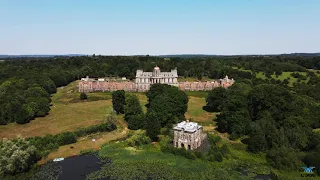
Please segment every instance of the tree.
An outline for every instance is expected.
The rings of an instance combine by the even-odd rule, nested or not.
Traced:
[[[188,105],[188,97],[185,92],[182,91],[175,87],[169,85],[163,84],[153,84],[147,94],[148,99],[147,110],[148,112],[151,111],[156,115],[159,117],[159,122],[161,126],[162,127],[166,127],[164,126],[170,127],[175,123],[176,123],[185,119],[184,114],[186,113]]]
[[[159,117],[155,114],[154,113],[149,111],[147,114],[146,119],[147,124],[146,127],[146,134],[152,141],[156,141],[158,140],[158,136],[160,133],[161,125],[160,127]]]
[[[84,92],[80,94],[80,100],[86,100],[88,98],[86,94],[86,92],[85,94]]]
[[[127,94],[125,98],[125,105],[124,110],[125,114],[124,118],[128,123],[128,128],[131,129],[137,129],[144,128],[144,123],[143,112],[139,101],[136,95],[132,94]]]
[[[204,109],[211,112],[220,112],[222,109],[223,104],[226,99],[226,89],[221,87],[218,87],[209,92],[207,97],[206,99],[206,103],[207,103]]]
[[[113,108],[117,113],[118,114],[122,114],[124,113],[125,99],[125,91],[123,90],[117,90],[119,91],[114,91],[112,94],[112,100]]]
[[[302,162],[299,160],[299,156],[298,155],[295,151],[294,149],[283,146],[282,147],[276,148],[274,148],[267,152],[267,159],[270,164],[274,167],[278,169],[287,170],[294,170],[298,169],[302,166]]]
[[[37,161],[39,160],[39,158],[37,154],[37,149],[26,140],[19,137],[18,139],[12,141],[7,139],[3,139],[0,143],[0,175],[11,174],[11,175],[26,171],[28,169]]]
[[[135,116],[130,116],[130,117],[128,121],[128,128],[132,130],[145,129],[146,124],[146,120],[144,114],[139,114]]]

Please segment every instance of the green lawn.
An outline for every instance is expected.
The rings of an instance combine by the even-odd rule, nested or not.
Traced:
[[[23,137],[43,136],[47,134],[58,134],[67,131],[73,131],[81,127],[87,127],[95,124],[99,124],[104,118],[112,108],[111,95],[110,93],[88,93],[88,100],[82,101],[79,98],[80,93],[77,92],[76,86],[77,82],[74,82],[65,87],[59,88],[57,93],[53,95],[52,100],[52,104],[51,109],[48,116],[43,117],[39,117],[27,124],[21,125],[14,123],[9,124],[4,126],[0,126],[0,138],[16,138],[19,134]]]
[[[276,80],[280,80],[282,81],[288,78],[289,78],[289,86],[293,86],[293,83],[297,82],[297,78],[292,77],[291,74],[292,73],[294,72],[284,72],[279,76],[277,77],[275,74],[271,75],[272,78]],[[263,72],[258,72],[257,74],[256,72],[256,77],[264,80],[267,79],[267,78]],[[307,80],[302,80],[301,82],[307,83],[309,81],[310,77],[307,77]],[[307,76],[307,73],[305,72],[297,72],[302,75]]]
[[[292,73],[294,72],[284,72],[279,76],[277,78],[275,74],[271,75],[271,77],[277,80],[279,80],[283,81],[285,79],[289,78],[289,86],[293,86],[293,83],[297,82],[297,78],[292,77],[291,74]],[[307,73],[305,72],[297,72],[300,74],[304,76],[307,76]],[[306,83],[309,81],[310,77],[307,77],[307,80],[300,81]]]
[[[292,77],[291,74],[292,73],[294,72],[284,72],[279,76],[277,77],[275,74],[271,75],[272,78],[276,80],[280,80],[282,81],[288,78],[289,78],[289,86],[293,86],[293,83],[297,82],[297,78]],[[265,72],[257,72],[256,74],[256,78],[259,78],[264,80],[267,79],[267,78],[264,73]],[[231,67],[234,69],[236,69],[247,72],[253,72],[250,70],[248,70],[241,68],[240,69],[236,67]],[[296,72],[304,76],[307,76],[307,73],[305,72]],[[307,80],[303,80],[300,82],[307,83],[309,81],[310,77],[307,77]],[[311,70],[309,71],[317,72],[320,70]],[[317,73],[317,74],[320,78],[320,74]]]
[[[187,119],[192,118],[192,121],[198,122],[204,125],[213,125],[216,123],[212,120],[216,118],[216,113],[211,113],[203,110],[202,107],[206,105],[206,103],[205,98],[201,98],[189,96],[188,109],[187,113],[185,115]]]
[[[267,78],[263,72],[260,72],[256,73],[256,78],[259,78],[264,80],[267,79]]]

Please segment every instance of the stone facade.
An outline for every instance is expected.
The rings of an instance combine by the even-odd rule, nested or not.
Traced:
[[[124,90],[131,92],[145,92],[149,90],[151,85],[156,83],[167,84],[175,86],[184,91],[208,91],[213,89],[217,87],[222,87],[227,88],[232,85],[235,81],[233,79],[229,79],[228,76],[222,79],[212,81],[208,81],[202,82],[201,81],[195,82],[187,82],[189,81],[181,82],[177,81],[178,76],[177,69],[171,70],[171,72],[161,72],[160,68],[157,65],[152,72],[145,72],[141,70],[137,70],[136,77],[135,81],[129,81],[124,78],[120,79],[110,78],[105,78],[93,79],[88,77],[82,78],[78,85],[79,91],[80,92],[108,91]]]
[[[156,83],[167,84],[172,85],[178,87],[178,80],[177,82],[178,74],[176,69],[175,69],[170,72],[161,72],[160,68],[157,66],[155,66],[153,72],[145,72],[142,70],[137,70],[136,74],[136,78],[135,81],[137,85],[138,91],[147,91],[149,90],[151,85]]]
[[[173,143],[174,147],[179,148],[184,148],[187,150],[194,150],[201,146],[202,143],[205,138],[205,134],[203,134],[203,127],[194,122],[189,122],[188,120],[177,124],[173,129],[174,131],[174,138]]]

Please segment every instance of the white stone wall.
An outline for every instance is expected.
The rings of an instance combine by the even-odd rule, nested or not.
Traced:
[[[177,78],[178,78],[177,70],[171,70],[171,72],[161,72],[160,69],[156,68],[153,72],[144,72],[141,70],[137,70],[136,74],[136,78],[135,83],[137,84],[138,90],[139,91],[146,91],[150,89],[151,84],[161,83],[162,84],[168,84],[178,86],[178,82]]]
[[[187,150],[194,150],[201,146],[203,139],[202,128],[201,128],[196,131],[192,133],[183,131],[175,130],[174,133],[174,147],[180,148],[184,147]]]

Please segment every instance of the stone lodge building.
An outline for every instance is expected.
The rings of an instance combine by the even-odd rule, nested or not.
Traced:
[[[179,148],[184,148],[187,150],[194,150],[201,146],[202,143],[205,138],[205,134],[203,134],[203,127],[194,122],[189,122],[189,120],[188,120],[177,124],[173,129],[174,131],[174,138],[173,142],[174,147]]]
[[[152,72],[145,72],[142,70],[137,70],[136,77],[135,81],[129,81],[124,78],[120,79],[112,78],[105,78],[93,79],[88,77],[82,78],[78,85],[79,91],[80,92],[108,91],[124,90],[131,92],[145,92],[149,90],[151,85],[156,83],[167,84],[175,86],[184,91],[208,91],[213,89],[217,87],[222,87],[227,88],[232,85],[235,81],[233,79],[229,79],[228,76],[222,79],[211,81],[207,81],[187,82],[189,81],[181,82],[177,81],[178,76],[177,69],[171,70],[171,72],[161,72],[160,68],[157,65]]]

